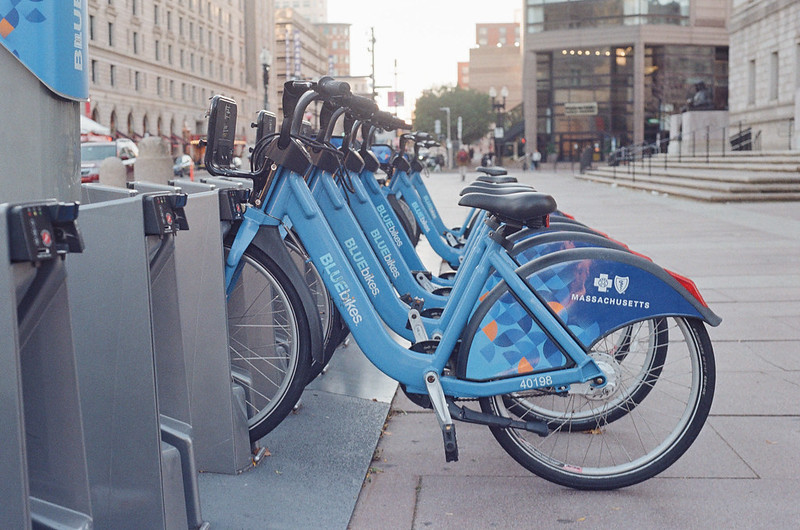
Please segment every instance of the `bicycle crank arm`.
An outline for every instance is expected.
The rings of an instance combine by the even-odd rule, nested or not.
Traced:
[[[452,417],[464,422],[485,425],[491,427],[522,429],[536,434],[545,438],[549,433],[549,429],[544,421],[528,421],[524,422],[476,411],[468,408],[458,406],[453,401],[448,399],[448,408]]]

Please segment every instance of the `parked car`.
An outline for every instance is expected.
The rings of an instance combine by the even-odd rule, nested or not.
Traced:
[[[123,163],[126,169],[126,174],[128,181],[133,179],[134,164],[138,155],[138,148],[133,141],[126,139],[120,139],[111,141],[94,141],[86,142],[81,144],[81,182],[91,182],[99,180],[99,171],[100,165],[105,158],[114,157],[119,158]]]
[[[180,177],[189,177],[192,173],[194,162],[188,154],[184,154],[174,159],[173,172],[174,175]]]

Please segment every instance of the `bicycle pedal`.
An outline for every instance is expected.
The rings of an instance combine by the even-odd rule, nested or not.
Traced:
[[[446,462],[451,462],[458,461],[458,447],[455,426],[454,424],[442,425],[442,430]]]

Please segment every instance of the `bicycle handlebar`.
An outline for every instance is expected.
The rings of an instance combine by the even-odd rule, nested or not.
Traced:
[[[324,76],[318,80],[315,87],[312,87],[318,94],[324,98],[331,98],[349,96],[351,93],[351,88],[348,82],[342,81],[338,81],[329,76]]]

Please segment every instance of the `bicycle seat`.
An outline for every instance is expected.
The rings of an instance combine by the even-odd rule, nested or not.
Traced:
[[[483,192],[499,195],[505,195],[512,193],[530,191],[537,191],[532,187],[527,185],[514,183],[502,184],[492,184],[476,181],[460,191],[459,195],[462,196],[468,193]]]
[[[482,166],[475,169],[476,170],[490,176],[498,176],[507,175],[508,172],[505,168],[497,166],[491,167]]]
[[[476,180],[487,183],[499,184],[512,183],[518,182],[515,177],[506,175],[496,176],[486,176],[482,175],[478,176]]]
[[[459,205],[483,209],[500,218],[501,221],[511,225],[520,226],[541,226],[543,217],[555,211],[557,207],[556,201],[551,195],[531,191],[514,193],[509,195],[494,195],[484,192],[465,194],[459,201]]]

